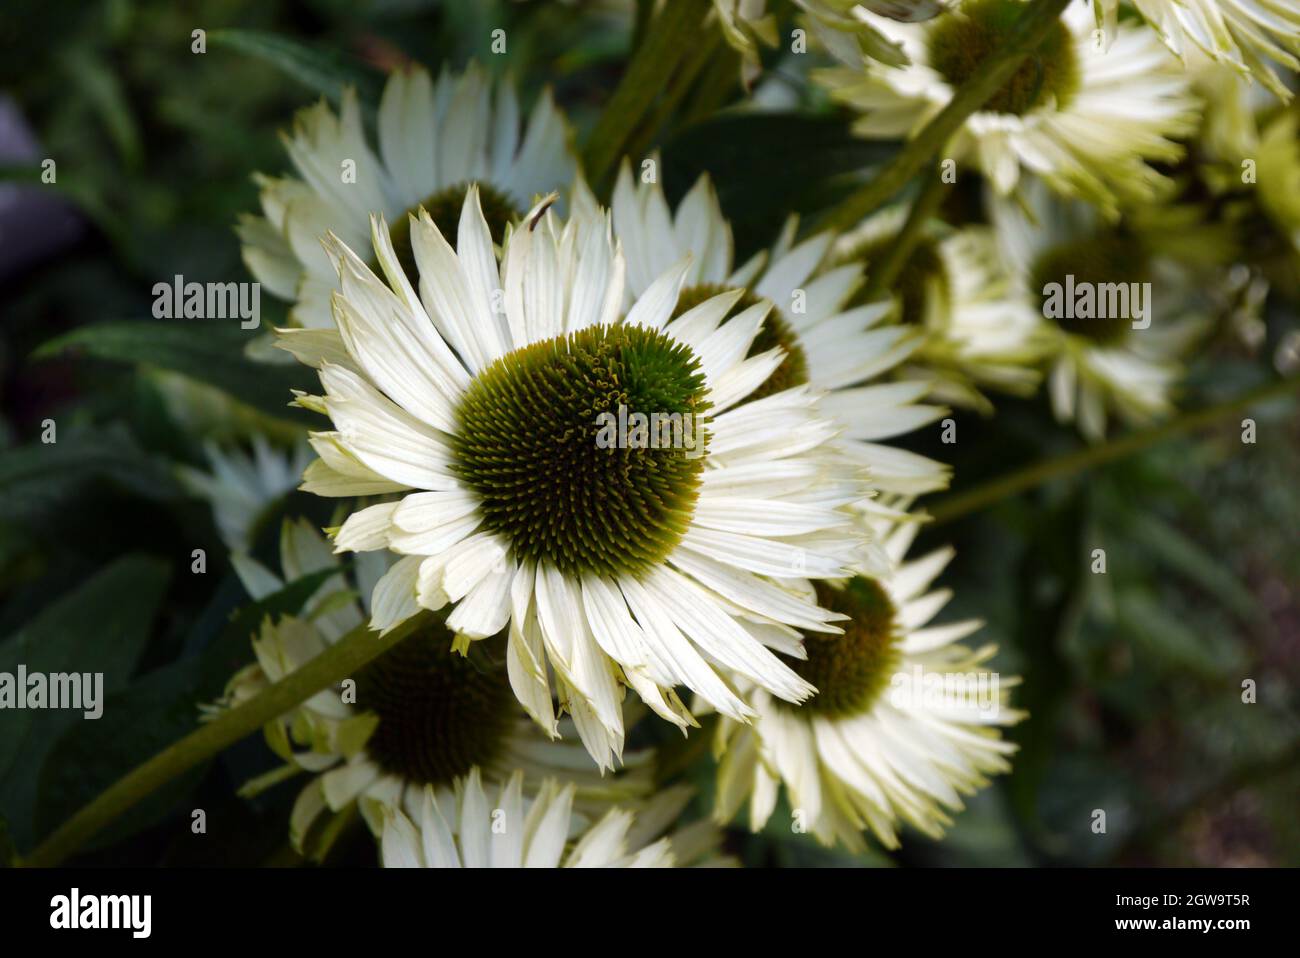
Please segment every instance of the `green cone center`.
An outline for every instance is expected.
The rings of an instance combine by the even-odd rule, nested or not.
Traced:
[[[887,687],[900,662],[893,604],[881,585],[873,579],[858,576],[841,588],[818,582],[815,586],[819,604],[825,608],[849,616],[849,620],[838,623],[844,630],[843,634],[804,633],[805,661],[782,656],[794,670],[818,689],[818,694],[797,708],[825,716],[844,717],[868,711]]]
[[[389,224],[389,234],[395,253],[407,276],[418,290],[418,274],[410,238],[410,216],[425,210],[449,244],[456,246],[460,217],[470,183],[459,183],[436,192],[408,209]],[[486,184],[478,183],[480,207],[494,243],[501,244],[507,225],[518,220],[521,214],[508,195]]]
[[[1140,244],[1128,236],[1103,234],[1052,247],[1041,254],[1032,269],[1031,290],[1038,295],[1044,316],[1068,333],[1088,338],[1101,345],[1112,344],[1122,339],[1132,324],[1135,314],[1134,285],[1148,280],[1147,257]]]
[[[660,332],[629,324],[592,327],[525,347],[502,357],[477,375],[458,406],[453,467],[460,479],[479,496],[485,527],[508,541],[517,560],[547,562],[567,574],[637,575],[662,561],[686,533],[697,498],[706,445],[703,414],[707,409],[704,375],[691,349]]]
[[[441,623],[409,637],[366,667],[357,676],[357,706],[377,713],[380,722],[365,747],[371,758],[385,771],[421,784],[447,784],[476,765],[485,766],[501,755],[511,722],[513,695],[503,668],[484,665],[451,651],[452,635]]]
[[[962,86],[981,66],[986,59],[1004,47],[1012,25],[1031,5],[1020,0],[975,0],[963,4],[960,9],[937,19],[926,37],[929,64],[954,88]],[[1068,102],[1080,85],[1080,69],[1072,35],[1063,23],[1057,22],[1036,50],[1024,60],[1011,77],[983,107],[984,111],[1021,115],[1054,99],[1058,106]]]
[[[795,331],[775,304],[766,316],[747,353],[747,359],[779,346],[786,352],[782,362],[764,382],[743,400],[742,405],[809,382],[807,357]],[[728,287],[715,284],[698,284],[682,290],[673,315],[674,319],[715,296],[728,291]],[[760,303],[761,298],[747,288],[728,316],[733,315]]]

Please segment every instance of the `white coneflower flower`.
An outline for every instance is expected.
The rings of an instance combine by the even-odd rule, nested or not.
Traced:
[[[572,816],[575,788],[548,779],[531,802],[526,799],[524,773],[517,773],[500,787],[495,803],[488,800],[477,768],[455,784],[454,794],[438,794],[426,788],[417,814],[383,808],[382,862],[385,867],[445,868],[474,867],[512,868],[597,867],[682,867],[688,865],[727,865],[733,862],[715,857],[703,860],[712,853],[720,836],[714,829],[697,830],[692,826],[656,840],[663,812],[680,812],[677,789],[655,797],[643,808],[611,808],[595,823],[584,826]]]
[[[404,555],[375,588],[372,625],[384,631],[420,610],[453,606],[446,625],[466,641],[491,637],[508,627],[507,661],[515,692],[539,724],[554,731],[553,688],[599,764],[610,765],[623,746],[622,683],[631,685],[653,711],[684,728],[694,721],[671,689],[685,684],[723,713],[743,720],[750,711],[720,675],[721,668],[745,676],[785,700],[800,701],[813,690],[766,646],[788,647],[797,628],[834,630],[833,616],[816,606],[807,579],[840,576],[863,546],[844,507],[866,495],[852,468],[832,456],[834,431],[806,387],[743,403],[784,360],[779,348],[745,358],[769,308],[758,304],[723,322],[741,293],[723,293],[672,320],[687,262],[665,273],[623,314],[624,259],[609,230],[563,225],[541,205],[504,238],[499,263],[474,188],[470,188],[453,249],[426,213],[409,223],[420,294],[398,260],[382,218],[371,229],[385,284],[337,237],[326,244],[342,283],[334,302],[338,332],[285,331],[284,347],[319,368],[325,395],[299,401],[331,416],[336,430],[311,437],[321,458],[306,471],[304,489],[342,497],[400,491],[395,500],[355,512],[336,534],[339,551],[389,549]]]
[[[380,804],[414,811],[425,787],[447,792],[456,778],[480,767],[492,781],[502,781],[514,770],[524,770],[532,783],[558,774],[580,791],[586,809],[648,790],[648,754],[638,754],[625,775],[602,777],[580,745],[551,741],[515,702],[503,663],[463,657],[451,649],[453,636],[439,621],[379,657],[354,677],[355,689],[325,689],[265,727],[266,741],[286,765],[244,787],[250,795],[289,776],[305,772],[313,776],[297,797],[289,822],[292,846],[312,858],[324,857],[337,834],[337,816],[355,806],[376,836],[383,824],[374,812]],[[322,653],[332,641],[312,621],[286,616],[277,622],[265,621],[253,644],[257,661],[234,676],[217,708],[237,706]]]
[[[943,11],[943,5],[935,0],[795,0],[796,5],[809,15],[808,21],[824,44],[847,56],[863,56],[896,66],[909,63],[902,46],[875,27],[869,18],[870,11],[892,19],[914,22],[929,19]],[[743,76],[749,80],[759,72],[759,46],[774,47],[779,43],[776,18],[767,11],[766,0],[713,0],[723,34],[728,44],[742,56]]]
[[[631,811],[612,809],[570,848],[568,844],[574,789],[548,780],[527,808],[522,795],[523,773],[517,773],[501,788],[495,803],[489,803],[476,769],[456,784],[454,794],[440,798],[430,789],[425,790],[416,826],[403,811],[385,808],[381,847],[384,867],[438,868],[672,867],[675,863],[666,838],[644,848],[628,849],[627,834],[634,820]]]
[[[626,160],[617,178],[612,204],[615,233],[628,255],[628,297],[644,294],[658,275],[687,256],[690,260],[676,312],[680,314],[707,298],[729,290],[738,297],[734,309],[745,309],[765,300],[772,304],[750,353],[780,346],[786,354],[783,363],[751,399],[805,384],[826,393],[821,406],[843,429],[834,446],[845,459],[866,468],[874,490],[914,495],[947,487],[949,472],[943,464],[884,443],[942,417],[944,409],[920,402],[928,388],[921,382],[873,383],[907,358],[922,342],[914,330],[883,324],[888,307],[878,304],[851,307],[848,302],[863,281],[860,264],[830,265],[827,255],[835,236],[825,231],[794,244],[798,218],[790,218],[772,247],[734,268],[732,232],[708,176],[703,174],[673,212],[658,182],[635,182]],[[596,207],[584,183],[579,179],[573,201],[575,216],[594,217]]]
[[[251,436],[251,454],[236,446],[223,447],[213,443],[206,443],[203,450],[211,466],[211,473],[185,466],[179,467],[178,475],[185,487],[211,504],[216,525],[223,542],[233,552],[245,554],[251,550],[259,522],[273,503],[296,488],[305,467],[311,458],[311,449],[301,440],[287,451],[274,446],[258,433]]]
[[[934,18],[945,11],[945,4],[935,0],[824,0],[794,0],[809,16],[809,22],[820,40],[836,58],[855,63],[860,56],[893,66],[906,66],[910,61],[902,45],[888,36],[873,25],[872,14],[903,22],[921,22]]]
[[[324,102],[300,112],[285,143],[299,177],[259,178],[263,216],[245,216],[239,226],[245,264],[270,294],[294,302],[289,318],[298,327],[332,328],[330,298],[337,276],[319,241],[328,231],[358,250],[368,245],[371,214],[383,214],[394,226],[393,243],[404,263],[411,260],[405,213],[423,206],[446,233],[452,235],[469,182],[478,183],[481,203],[494,240],[499,242],[505,226],[529,207],[537,196],[568,187],[577,171],[568,125],[546,89],[535,104],[521,134],[520,106],[510,82],[493,83],[475,63],[458,77],[444,70],[435,84],[423,68],[413,67],[390,75],[378,110],[378,152],[367,143],[355,91],[345,91],[338,116]]]
[[[1045,317],[1050,334],[1048,387],[1053,408],[1060,421],[1077,420],[1081,432],[1092,441],[1104,438],[1108,410],[1131,424],[1144,424],[1171,411],[1171,392],[1181,372],[1178,358],[1203,326],[1203,316],[1186,310],[1185,283],[1176,264],[1160,256],[1158,247],[1138,230],[1101,222],[1094,209],[1082,203],[1057,200],[1038,182],[1027,183],[1016,201],[992,197],[990,212],[1003,258],[1022,302]],[[1085,310],[1077,305],[1088,294],[1092,304]]]
[[[1166,180],[1145,161],[1173,161],[1184,151],[1173,139],[1194,131],[1197,105],[1182,67],[1145,27],[1121,25],[1109,50],[1101,50],[1092,35],[1092,17],[1084,4],[1070,7],[1040,46],[981,110],[968,117],[948,147],[947,158],[976,164],[1001,193],[1011,193],[1025,169],[1039,175],[1061,193],[1083,197],[1116,215],[1120,201],[1149,199]],[[912,65],[900,68],[856,64],[815,72],[813,78],[829,88],[834,98],[863,114],[853,130],[871,139],[912,136],[949,103],[955,91],[1002,42],[1005,30],[1028,6],[1023,0],[968,0],[951,13],[922,24],[905,24],[878,17],[872,21],[907,49]]]
[[[924,341],[896,374],[899,378],[929,380],[934,398],[991,413],[992,407],[982,390],[990,389],[1022,396],[1031,394],[1040,382],[1039,364],[1045,347],[1042,317],[1013,295],[990,228],[972,224],[953,229],[925,229],[900,269],[888,295],[892,304],[889,321],[923,331]],[[873,215],[838,240],[833,250],[835,262],[864,262],[868,276],[898,237],[907,211],[896,205]]]
[[[1008,757],[1016,747],[1002,740],[999,729],[1024,717],[1008,706],[1009,690],[1019,679],[1001,677],[985,667],[995,648],[970,649],[959,642],[980,627],[979,621],[928,624],[950,598],[949,590],[926,591],[954,554],[945,547],[913,561],[902,561],[919,525],[914,520],[893,524],[880,519],[877,531],[897,568],[882,578],[857,577],[841,584],[817,584],[822,603],[851,617],[842,636],[805,636],[806,659],[791,664],[819,688],[819,694],[797,708],[774,700],[759,688],[752,691],[749,700],[760,716],[748,727],[723,718],[718,727],[716,747],[719,758],[716,817],[729,822],[748,798],[750,828],[760,830],[771,816],[782,784],[803,827],[826,845],[839,841],[856,851],[863,847],[861,833],[868,828],[887,847],[897,847],[900,820],[935,838],[951,823],[948,812],[962,809],[962,797],[987,784],[987,776],[1009,770]]]
[[[515,770],[525,772],[534,785],[545,776],[558,776],[577,787],[583,811],[648,792],[649,753],[637,753],[626,774],[602,777],[580,745],[550,741],[517,704],[496,643],[468,658],[452,651],[453,636],[439,617],[425,629],[405,639],[352,677],[352,685],[323,690],[265,727],[266,741],[286,765],[245,786],[247,795],[299,772],[313,776],[298,796],[289,823],[293,847],[314,858],[322,857],[337,834],[337,815],[356,805],[376,836],[382,824],[375,803],[416,810],[424,787],[447,791],[458,777],[476,768],[493,781],[505,781]],[[306,605],[302,616],[264,621],[252,643],[256,661],[232,677],[219,704],[205,709],[208,716],[238,705],[305,665],[366,618],[339,569]],[[287,579],[339,566],[322,537],[303,522],[287,523],[281,553]],[[356,571],[359,588],[371,587],[381,573],[367,557]],[[240,574],[255,589],[269,573],[248,559]]]
[[[1132,5],[1174,54],[1186,60],[1197,50],[1247,76],[1252,76],[1283,100],[1290,100],[1291,92],[1264,60],[1271,60],[1293,71],[1300,69],[1300,7],[1291,0],[1132,0]],[[1098,26],[1108,38],[1117,34],[1119,0],[1093,0]]]

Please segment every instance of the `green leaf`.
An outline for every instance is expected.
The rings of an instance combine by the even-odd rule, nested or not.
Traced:
[[[1153,514],[1142,512],[1132,517],[1130,531],[1137,541],[1151,550],[1163,561],[1220,601],[1244,623],[1259,626],[1263,618],[1258,602],[1249,590],[1226,565],[1178,529]]]
[[[250,638],[260,627],[264,619],[298,614],[325,582],[339,573],[339,567],[330,567],[304,576],[260,600],[241,607],[232,617],[220,634],[202,653],[197,661],[195,681],[199,699],[208,700],[217,697],[232,674],[253,659]]]
[[[149,638],[151,625],[171,574],[166,564],[152,557],[132,555],[119,559],[70,592],[55,600],[18,632],[0,643],[0,671],[15,674],[20,663],[26,666],[27,674],[64,672],[103,673],[103,694],[107,695],[125,687]],[[15,841],[23,848],[33,839],[33,813],[38,774],[54,741],[71,727],[95,724],[96,720],[86,720],[81,711],[8,709],[0,711],[0,804],[10,819]]]
[[[17,862],[18,857],[17,850],[12,840],[7,821],[4,816],[0,814],[0,868],[13,867]]]
[[[1178,673],[1183,676],[1194,675],[1206,681],[1214,681],[1243,667],[1242,655],[1231,638],[1215,630],[1206,631],[1203,625],[1199,629],[1179,615],[1169,611],[1161,601],[1139,589],[1130,589],[1120,594],[1118,625],[1124,635],[1128,636],[1138,651],[1146,653],[1154,659],[1152,667]]]
[[[377,74],[360,61],[336,53],[317,50],[282,35],[263,31],[243,29],[221,29],[208,33],[208,43],[216,49],[225,48],[256,57],[281,70],[286,76],[323,95],[336,105],[340,103],[344,87],[356,87],[363,105],[377,103],[380,90],[380,80]]]
[[[1015,577],[1017,605],[1019,612],[1017,647],[1023,652],[1022,684],[1012,699],[1016,707],[1027,710],[1030,718],[1009,730],[1007,736],[1021,747],[1006,786],[1016,817],[1039,842],[1047,838],[1040,816],[1039,792],[1059,747],[1059,728],[1064,707],[1068,701],[1073,675],[1065,651],[1078,629],[1084,610],[1091,577],[1085,575],[1085,533],[1089,512],[1089,499],[1077,489],[1068,498],[1036,515],[1029,544],[1020,559]]]
[[[861,174],[898,152],[894,142],[863,140],[852,135],[848,120],[796,113],[766,113],[722,114],[686,129],[672,139],[663,152],[665,190],[674,201],[684,194],[703,171],[709,173],[718,191],[720,203],[735,230],[738,255],[770,245],[789,212],[809,212],[827,207],[852,190]]]
[[[180,496],[181,491],[168,468],[142,450],[123,427],[116,425],[95,433],[69,436],[52,443],[37,443],[5,451],[0,461],[0,520],[9,520],[23,526],[40,526],[41,518],[92,484],[109,481],[148,499],[165,500]]]
[[[218,699],[230,677],[253,659],[250,639],[265,618],[295,614],[338,569],[330,568],[305,576],[262,600],[244,606],[234,614],[213,642],[201,653],[153,671],[106,700],[101,720],[74,723],[56,742],[40,775],[36,818],[37,834],[47,834],[131,769],[194,730],[199,719],[199,703]],[[106,847],[164,820],[204,777],[207,766],[203,764],[158,790],[98,837],[89,847]]]
[[[131,769],[192,731],[199,716],[193,694],[193,668],[191,662],[178,662],[157,670],[132,683],[129,688],[105,697],[103,716],[99,720],[74,723],[53,745],[38,777],[35,827],[37,836],[46,835]],[[198,766],[154,792],[100,835],[88,847],[104,847],[133,834],[165,817],[204,776],[207,765]]]
[[[62,58],[65,79],[73,83],[87,96],[94,108],[93,112],[103,123],[124,164],[132,168],[139,163],[141,152],[140,133],[127,96],[116,74],[98,53],[84,47],[76,47],[65,52]]]
[[[216,325],[210,320],[172,320],[159,322],[139,321],[100,323],[85,326],[46,342],[34,354],[36,358],[47,358],[70,350],[103,359],[149,364],[174,371],[222,390],[237,400],[273,416],[302,423],[314,421],[305,411],[288,406],[294,389],[314,391],[318,385],[310,369],[296,364],[269,364],[256,362],[244,356],[243,349],[256,331],[239,329],[237,325]]]

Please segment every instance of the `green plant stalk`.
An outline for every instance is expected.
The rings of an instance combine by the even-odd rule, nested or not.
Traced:
[[[626,155],[637,156],[642,155],[676,110],[706,64],[713,58],[722,41],[721,31],[711,30],[707,36],[697,41],[672,78],[664,94],[648,115],[645,121],[630,139],[625,149]]]
[[[618,160],[625,144],[676,67],[688,54],[691,44],[699,41],[698,31],[711,8],[706,0],[666,0],[663,9],[652,20],[623,77],[592,131],[584,153],[584,168],[590,184],[596,188]]]
[[[932,526],[949,522],[1055,479],[1083,472],[1120,459],[1159,443],[1207,426],[1226,416],[1262,402],[1282,397],[1300,387],[1300,376],[1293,376],[1263,385],[1232,399],[1181,416],[1155,428],[1127,434],[1098,445],[1088,447],[1067,455],[1040,462],[967,491],[940,500],[930,511]]]
[[[878,298],[890,289],[920,240],[926,222],[940,206],[946,191],[940,173],[934,169],[929,177],[923,177],[922,186],[896,238],[887,248],[876,264],[869,264],[865,293],[868,301]]]
[[[739,81],[741,65],[740,55],[724,42],[716,45],[707,67],[678,120],[679,128],[683,128],[706,119],[729,102]]]
[[[1046,38],[1070,0],[1037,0],[1022,13],[1009,32],[1005,44],[981,64],[967,82],[957,89],[952,99],[894,158],[878,175],[844,200],[824,222],[825,226],[836,229],[850,228],[893,196],[928,163],[959,129],[966,119],[996,94],[1031,52]]]
[[[127,773],[48,836],[21,864],[25,866],[44,867],[58,865],[88,840],[159,787],[250,734],[325,688],[343,680],[427,623],[428,613],[419,614],[380,638],[364,624],[352,630],[323,653],[241,705],[202,726]]]

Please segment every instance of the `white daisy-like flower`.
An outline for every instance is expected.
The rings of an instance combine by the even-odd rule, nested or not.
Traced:
[[[989,389],[1020,396],[1032,394],[1042,378],[1038,368],[1045,348],[1042,316],[1013,295],[990,228],[974,224],[948,230],[929,225],[900,269],[889,296],[889,321],[923,331],[924,341],[896,374],[899,378],[930,381],[933,398],[990,413],[993,408],[983,391]],[[893,205],[871,216],[837,240],[832,255],[837,262],[864,262],[868,275],[898,236],[906,217],[906,209]]]
[[[786,353],[784,362],[757,393],[761,396],[804,383],[823,393],[822,408],[842,429],[833,446],[843,458],[866,469],[873,490],[915,495],[947,487],[950,472],[944,464],[885,443],[941,418],[945,409],[920,402],[928,390],[925,382],[874,383],[909,357],[923,342],[913,329],[883,323],[889,308],[885,304],[849,305],[862,280],[861,264],[832,264],[829,254],[835,236],[824,231],[795,244],[798,218],[790,218],[770,250],[757,253],[739,267],[733,267],[733,235],[708,175],[702,175],[673,212],[658,182],[634,181],[629,163],[624,161],[616,182],[612,203],[615,234],[628,255],[627,297],[645,294],[658,275],[690,256],[677,313],[724,291],[738,292],[737,311],[766,300],[773,305],[750,351],[756,353],[779,345]],[[584,183],[579,179],[573,199],[574,215],[592,219],[600,214]]]
[[[1024,714],[1008,707],[1010,688],[1019,682],[985,667],[996,650],[991,645],[972,650],[959,641],[980,628],[978,620],[929,624],[951,597],[949,590],[927,591],[954,554],[944,547],[915,560],[903,561],[919,526],[915,519],[893,522],[877,519],[877,531],[896,568],[880,579],[860,576],[840,584],[817,584],[822,603],[851,617],[842,635],[805,637],[806,659],[793,663],[821,691],[799,708],[775,701],[761,689],[751,689],[749,700],[760,715],[749,727],[724,719],[718,725],[715,751],[719,756],[716,818],[729,823],[748,799],[750,829],[760,831],[773,813],[781,785],[785,786],[792,811],[807,830],[827,846],[838,841],[855,850],[863,849],[862,831],[869,829],[886,848],[898,847],[898,823],[905,822],[931,837],[939,837],[966,796],[987,784],[989,775],[1007,771],[1015,746],[1001,738],[1000,728],[1018,722]]]
[[[311,449],[302,439],[288,450],[273,446],[261,433],[250,436],[251,454],[238,446],[223,447],[215,443],[206,443],[203,450],[211,466],[211,473],[187,466],[178,467],[178,476],[186,489],[210,502],[219,534],[226,546],[234,552],[244,554],[251,550],[260,520],[264,518],[268,507],[296,488],[305,467],[311,458]]]
[[[766,0],[713,0],[713,8],[725,41],[741,56],[742,78],[747,82],[753,79],[761,69],[760,46],[775,47],[778,42],[776,17],[768,12]]]
[[[440,795],[426,788],[418,813],[412,815],[399,809],[385,808],[381,846],[382,862],[385,867],[437,868],[678,867],[691,864],[726,865],[732,862],[712,855],[720,836],[715,829],[698,830],[690,826],[670,836],[655,839],[667,811],[674,819],[680,810],[680,793],[657,796],[643,809],[611,807],[599,821],[585,825],[572,814],[576,788],[549,779],[530,802],[524,792],[525,775],[517,773],[500,787],[495,802],[489,801],[477,769],[456,783],[454,793]]]
[[[332,329],[330,298],[337,276],[319,241],[329,231],[357,250],[369,246],[370,215],[381,214],[394,225],[393,243],[406,263],[410,258],[406,213],[422,206],[451,236],[469,183],[475,181],[494,241],[540,195],[570,186],[577,168],[569,126],[545,89],[521,129],[520,106],[511,82],[494,83],[474,63],[459,77],[444,69],[435,84],[421,66],[393,73],[386,84],[378,112],[378,151],[368,144],[355,91],[345,90],[338,115],[324,102],[300,112],[284,142],[299,177],[259,177],[263,216],[245,216],[238,225],[245,264],[270,294],[294,303],[289,317],[296,326]]]
[[[294,775],[308,773],[312,778],[299,794],[290,818],[290,839],[297,851],[321,859],[338,836],[343,814],[355,806],[377,837],[383,823],[377,807],[385,804],[415,813],[426,787],[448,795],[455,781],[472,770],[501,783],[518,770],[534,790],[545,776],[561,777],[578,791],[580,809],[587,814],[612,802],[648,792],[651,752],[629,757],[627,773],[602,777],[580,745],[550,741],[516,703],[499,648],[476,648],[472,659],[452,651],[453,637],[440,617],[363,668],[347,685],[325,689],[265,726],[266,741],[285,765],[244,786],[249,795]],[[265,620],[252,643],[256,661],[232,677],[220,702],[203,710],[208,718],[244,702],[306,664],[365,619],[365,609],[358,603],[326,541],[303,522],[286,524],[281,556],[287,579],[330,568],[338,569],[305,606],[301,616]],[[356,569],[359,589],[371,588],[387,563],[381,553],[365,556]],[[240,574],[258,594],[273,574],[247,559]]]
[[[1198,51],[1248,77],[1253,77],[1284,101],[1291,99],[1291,92],[1266,61],[1270,60],[1292,71],[1300,70],[1300,7],[1292,0],[1132,0],[1132,5],[1173,53],[1187,61]],[[1117,33],[1119,0],[1092,0],[1098,27],[1106,38]]]
[[[821,42],[838,59],[854,63],[861,56],[892,66],[906,66],[911,62],[902,45],[889,37],[873,25],[872,14],[903,22],[920,22],[932,19],[945,11],[946,5],[938,0],[794,0],[808,15],[808,22]]]
[[[1172,411],[1171,393],[1182,371],[1178,358],[1203,328],[1204,318],[1186,307],[1186,282],[1177,264],[1161,256],[1157,245],[1126,223],[1105,224],[1087,204],[1058,200],[1036,181],[1026,183],[1016,199],[990,198],[990,213],[1003,259],[1024,305],[1044,316],[1050,336],[1048,388],[1054,412],[1060,422],[1076,421],[1083,435],[1093,441],[1104,438],[1108,410],[1130,424],[1143,425]]]
[[[382,217],[371,228],[384,283],[336,236],[326,244],[342,285],[334,300],[337,331],[285,330],[283,346],[319,369],[325,396],[300,398],[300,404],[331,416],[335,429],[311,436],[320,459],[306,470],[304,489],[328,495],[400,494],[348,516],[334,539],[339,551],[393,550],[403,556],[374,588],[372,625],[386,631],[421,609],[452,607],[446,624],[464,643],[508,632],[506,660],[519,701],[544,728],[554,733],[553,691],[572,715],[585,744],[602,767],[610,766],[623,745],[622,684],[630,685],[653,711],[684,729],[695,721],[672,689],[685,684],[721,712],[742,721],[751,713],[722,675],[734,672],[793,702],[814,690],[767,647],[790,649],[797,629],[834,630],[833,616],[817,606],[807,579],[842,576],[863,547],[846,507],[867,495],[856,469],[833,454],[834,429],[806,386],[745,403],[785,359],[778,348],[746,358],[769,307],[760,303],[723,322],[741,292],[723,293],[672,319],[688,263],[683,261],[654,282],[623,315],[625,261],[606,221],[599,229],[563,224],[541,204],[495,250],[474,188],[466,196],[454,250],[426,213],[409,223],[420,294],[398,260]]]
[[[863,56],[898,67],[909,62],[903,47],[875,27],[869,17],[872,12],[891,19],[915,22],[930,19],[944,11],[944,5],[936,0],[795,0],[796,5],[809,16],[807,20],[823,44],[846,56]],[[779,42],[776,17],[768,12],[766,0],[712,0],[724,38],[742,57],[743,76],[749,80],[758,73],[760,46],[775,47]]]
[[[1195,131],[1198,107],[1182,67],[1147,28],[1120,24],[1109,50],[1100,49],[1093,36],[1093,20],[1085,4],[1072,5],[1040,46],[981,110],[968,117],[948,146],[947,158],[976,164],[1001,194],[1011,193],[1025,169],[1042,177],[1059,192],[1088,199],[1115,216],[1121,202],[1149,199],[1169,182],[1145,161],[1175,161],[1184,151],[1175,139]],[[906,24],[875,16],[873,23],[904,46],[912,62],[904,68],[864,66],[858,62],[813,73],[814,79],[828,88],[835,99],[863,114],[853,129],[866,138],[911,137],[952,100],[955,90],[1000,46],[1006,29],[1026,8],[1025,0],[968,0],[953,12],[922,24]]]

